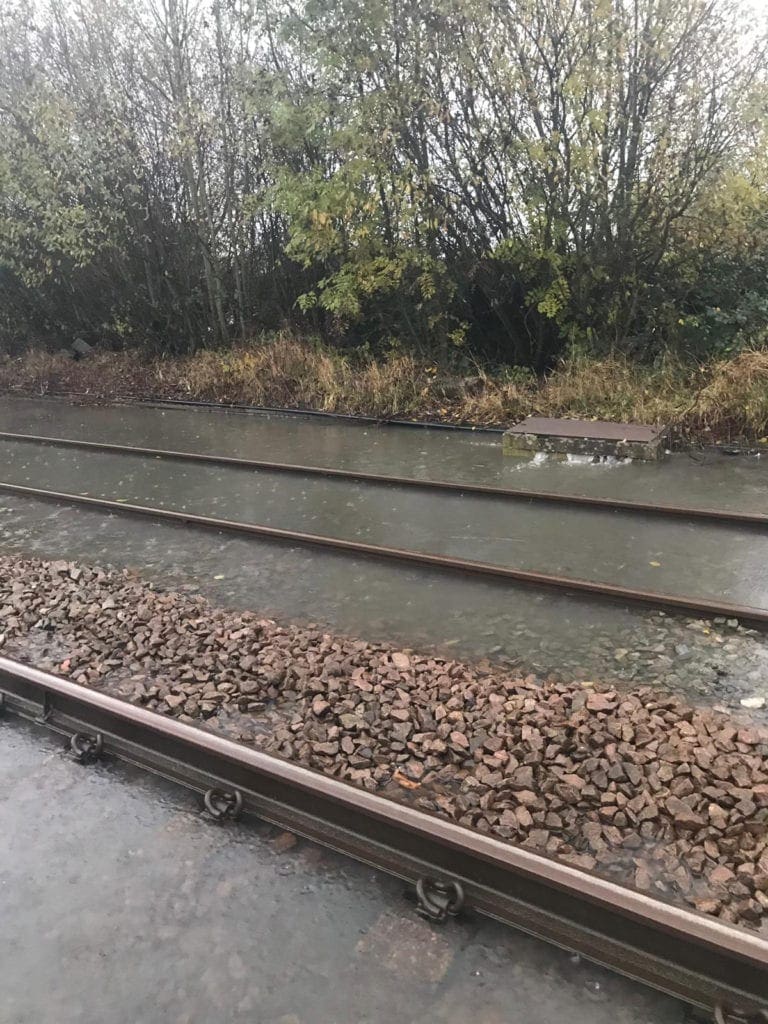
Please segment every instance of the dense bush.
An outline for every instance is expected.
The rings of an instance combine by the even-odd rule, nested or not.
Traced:
[[[302,0],[298,5],[272,0],[84,0],[75,6],[63,0],[15,1],[0,11],[0,344],[9,351],[32,343],[56,348],[78,336],[115,348],[136,345],[178,352],[225,345],[291,321],[337,345],[404,351],[419,357],[471,353],[493,361],[545,369],[567,348],[652,357],[674,345],[697,354],[733,351],[768,325],[768,202],[765,158],[766,94],[764,42],[737,0],[500,0]]]

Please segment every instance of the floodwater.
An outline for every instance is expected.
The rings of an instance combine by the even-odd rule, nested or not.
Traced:
[[[204,819],[193,794],[126,766],[102,763],[83,768],[63,752],[62,743],[25,724],[8,719],[0,746],[0,907],[1,1019],[4,1024],[385,1024],[390,1022],[460,1024],[471,1018],[485,1024],[570,1022],[581,1024],[681,1024],[687,1019],[681,1004],[488,920],[470,918],[435,928],[417,917],[401,883],[302,840],[282,854],[273,827],[245,821],[221,826]]]
[[[363,424],[291,414],[241,412],[201,408],[157,408],[141,406],[82,406],[51,399],[19,399],[0,396],[0,430],[248,458],[439,480],[449,480],[667,503],[768,512],[768,461],[755,457],[735,457],[714,453],[675,456],[661,463],[636,463],[619,465],[543,464],[501,456],[501,434],[488,431],[460,431]]]
[[[654,680],[696,696],[738,704],[738,697],[768,693],[768,651],[762,635],[724,624],[705,623],[507,583],[474,579],[340,555],[62,507],[0,494],[0,549],[134,566],[161,579],[196,586],[218,603],[258,609],[288,619],[312,619],[342,632],[509,660],[534,670],[621,680]],[[66,450],[15,442],[0,442],[1,480],[474,559],[651,589],[768,607],[768,532],[531,504],[525,502],[242,470]],[[404,475],[503,483],[515,486],[766,511],[768,465],[758,459],[708,455],[701,464],[681,455],[660,464],[578,465],[522,463],[502,456],[499,435],[354,425],[308,417],[182,409],[75,407],[60,402],[0,399],[0,429],[310,464],[339,466]]]
[[[453,493],[440,494],[417,489],[185,463],[152,458],[70,450],[5,441],[0,448],[0,477],[3,481],[323,535],[462,558],[676,594],[683,594],[758,607],[768,607],[768,529],[732,527],[624,513],[572,508]]]

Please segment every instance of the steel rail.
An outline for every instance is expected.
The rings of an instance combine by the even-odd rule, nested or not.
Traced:
[[[44,445],[114,454],[166,459],[234,468],[320,477],[381,485],[465,494],[475,496],[535,502],[610,511],[626,512],[705,521],[740,526],[768,526],[768,514],[700,507],[659,505],[648,502],[499,487],[500,486],[440,480],[430,480],[316,466],[248,459],[240,457],[158,449],[76,439],[31,435],[0,431],[0,440]]]
[[[50,490],[0,481],[0,492],[84,506],[101,510],[145,517],[225,532],[230,532],[296,544],[464,574],[550,588],[658,608],[668,608],[692,614],[714,617],[724,616],[768,625],[768,609],[630,588],[608,583],[552,574],[419,551],[372,544],[324,535],[313,534],[264,525],[211,517],[170,509],[138,505],[126,502]]]
[[[500,435],[504,433],[507,428],[465,423],[450,423],[441,421],[404,419],[386,416],[377,417],[372,415],[347,413],[288,406],[261,406],[245,403],[221,402],[205,400],[163,398],[150,398],[133,401],[125,400],[120,404],[175,408],[183,408],[187,407],[241,412],[256,414],[262,413],[284,415],[312,417],[339,421],[360,425],[371,425],[379,427],[400,427],[442,431],[465,432],[477,434],[486,433]]]
[[[246,403],[159,397],[142,399],[116,396],[100,396],[87,392],[56,392],[50,391],[32,396],[23,392],[5,389],[0,391],[0,396],[23,399],[38,399],[70,402],[76,399],[84,404],[120,407],[168,408],[172,409],[197,408],[256,414],[272,414],[311,417],[347,422],[353,424],[383,427],[391,426],[442,431],[467,432],[477,434],[485,433],[499,435],[503,434],[507,428],[465,423],[450,423],[441,421],[402,419],[385,416],[379,417],[363,414],[345,413],[289,406],[262,406]]]
[[[662,903],[642,893],[555,860],[503,842],[219,736],[18,663],[0,657],[0,707],[83,743],[83,734],[98,740],[98,750],[141,766],[204,794],[212,789],[229,793],[249,812],[414,884],[424,879],[460,883],[468,907],[711,1012],[749,1016],[768,1009],[768,943],[757,936],[701,914]]]

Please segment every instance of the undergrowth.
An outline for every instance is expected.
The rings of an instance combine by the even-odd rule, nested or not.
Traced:
[[[688,438],[761,439],[768,433],[768,349],[754,349],[730,358],[699,364],[670,356],[650,367],[619,356],[597,359],[583,355],[571,356],[543,380],[519,369],[493,371],[479,367],[470,377],[410,355],[396,354],[378,360],[369,355],[345,354],[313,342],[283,334],[224,351],[204,350],[188,357],[148,358],[134,351],[99,353],[77,363],[64,354],[32,350],[19,357],[0,357],[0,390],[23,394],[76,394],[93,399],[130,398],[180,398],[371,415],[383,418],[402,417],[505,427],[529,414],[667,424]]]

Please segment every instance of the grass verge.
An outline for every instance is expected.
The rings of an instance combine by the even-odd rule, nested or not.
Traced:
[[[653,366],[640,365],[618,355],[599,359],[578,355],[565,360],[543,380],[518,369],[495,371],[479,368],[469,377],[409,355],[395,354],[383,360],[341,353],[285,334],[223,351],[204,350],[185,357],[149,357],[139,351],[99,353],[77,363],[64,354],[32,350],[19,357],[0,357],[0,390],[24,395],[77,394],[96,400],[170,398],[309,409],[390,418],[398,417],[505,427],[529,414],[667,424],[683,439],[759,441],[768,433],[768,349],[755,349],[727,359],[696,363],[670,356]]]

